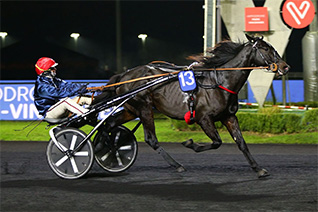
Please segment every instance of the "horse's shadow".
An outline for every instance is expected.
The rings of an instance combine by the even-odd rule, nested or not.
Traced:
[[[145,198],[159,198],[164,200],[187,201],[193,201],[226,202],[248,201],[267,198],[272,196],[261,194],[244,194],[246,187],[246,183],[259,181],[258,179],[219,183],[203,182],[199,182],[195,183],[191,182],[180,182],[174,177],[164,177],[146,180],[127,180],[129,177],[129,173],[116,174],[95,173],[89,174],[83,179],[72,180],[54,179],[19,180],[7,181],[1,185],[2,188],[28,188],[37,187],[48,188],[51,190],[63,190],[68,192],[71,191],[77,193],[108,194],[127,194],[141,196]],[[224,192],[225,188],[224,187],[243,187],[241,188],[239,193],[234,191]],[[114,178],[118,179],[118,177],[124,177],[125,181],[115,180]],[[235,188],[237,192],[238,188]]]

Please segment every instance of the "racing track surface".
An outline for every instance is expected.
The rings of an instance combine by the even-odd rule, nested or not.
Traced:
[[[265,179],[257,179],[256,175],[249,167],[243,155],[234,144],[224,144],[217,150],[200,153],[195,153],[178,143],[162,143],[163,147],[185,166],[188,172],[178,173],[167,165],[160,156],[144,143],[139,143],[139,154],[135,163],[131,168],[122,174],[112,175],[105,172],[95,164],[92,169],[84,178],[76,180],[63,180],[54,175],[47,164],[45,154],[47,142],[7,142],[1,141],[1,211],[126,211],[198,211],[287,211],[317,211],[317,145],[248,145],[257,162],[270,172],[271,176]]]

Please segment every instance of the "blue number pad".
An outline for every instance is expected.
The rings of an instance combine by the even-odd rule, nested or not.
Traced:
[[[185,92],[194,90],[196,88],[196,84],[195,77],[193,71],[187,70],[189,71],[183,71],[179,72],[178,76],[179,80],[179,83],[181,90]]]

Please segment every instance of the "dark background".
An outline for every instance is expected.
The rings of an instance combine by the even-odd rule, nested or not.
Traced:
[[[1,1],[1,31],[8,32],[8,36],[1,43],[1,79],[8,80],[14,80],[35,79],[34,65],[39,58],[44,56],[51,57],[59,63],[58,70],[58,76],[65,79],[107,79],[118,71],[116,67],[116,1]],[[120,1],[120,20],[121,32],[121,50],[123,70],[147,63],[154,60],[163,60],[182,65],[191,64],[185,58],[190,55],[201,53],[203,49],[204,19],[203,0],[161,1]],[[301,45],[301,40],[308,28],[300,30],[293,30],[286,52],[286,60],[293,68],[290,72],[302,72]],[[81,34],[76,43],[70,35],[73,31]],[[137,36],[142,33],[149,35],[144,44]],[[255,6],[264,6],[264,0],[254,0]],[[228,38],[226,29],[223,25],[222,30],[222,38]]]

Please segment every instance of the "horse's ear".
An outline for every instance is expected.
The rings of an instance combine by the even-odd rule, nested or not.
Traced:
[[[264,36],[263,35],[259,35],[259,36],[253,38],[256,40],[263,40]]]
[[[247,34],[245,34],[246,37],[252,44],[255,40],[255,38],[250,36]]]

